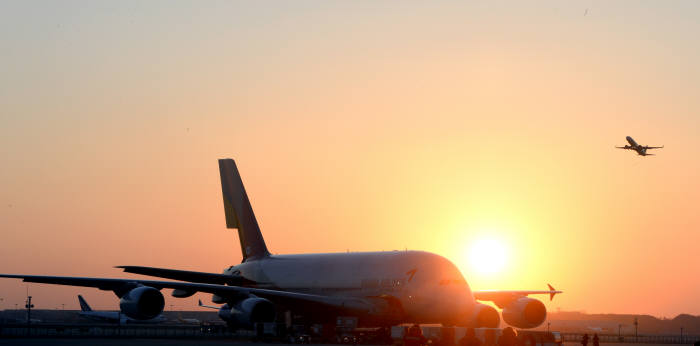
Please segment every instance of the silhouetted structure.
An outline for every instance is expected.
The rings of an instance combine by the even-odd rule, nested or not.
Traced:
[[[427,341],[419,325],[415,324],[409,328],[404,336],[403,341],[405,346],[420,346],[424,345]]]
[[[459,340],[459,346],[481,346],[481,341],[476,337],[474,328],[468,328],[464,336],[464,337]]]
[[[500,337],[498,343],[499,346],[515,346],[517,343],[517,336],[515,332],[512,327],[508,327],[504,328]]]

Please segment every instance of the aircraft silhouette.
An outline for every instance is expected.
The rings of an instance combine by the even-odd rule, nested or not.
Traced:
[[[659,146],[643,146],[638,144],[631,136],[627,136],[626,139],[629,144],[630,145],[625,145],[624,147],[616,146],[616,148],[621,149],[634,150],[638,155],[643,156],[652,156],[656,154],[651,154],[647,153],[648,148],[649,149],[656,149],[663,148],[663,146],[657,147]]]

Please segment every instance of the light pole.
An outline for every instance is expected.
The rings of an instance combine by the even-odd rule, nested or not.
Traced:
[[[27,299],[27,303],[26,301],[25,307],[27,310],[27,335],[30,335],[31,331],[31,310],[34,306],[31,301],[32,300],[32,296],[28,296]]]
[[[638,338],[638,318],[636,317],[634,318],[635,332],[635,342],[637,342]]]
[[[548,322],[547,325],[547,332],[550,332],[550,328],[551,322]]]
[[[681,327],[680,330],[680,342],[683,343],[683,327]]]

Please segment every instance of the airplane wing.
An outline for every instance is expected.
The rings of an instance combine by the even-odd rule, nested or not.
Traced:
[[[27,282],[99,288],[101,290],[111,290],[120,297],[139,285],[148,286],[158,289],[174,289],[192,293],[200,292],[213,294],[223,297],[235,298],[252,295],[268,299],[273,302],[293,309],[303,307],[308,309],[310,305],[324,309],[333,308],[356,311],[361,313],[365,313],[371,310],[373,306],[367,300],[350,297],[333,297],[266,289],[199,283],[143,280],[79,277],[23,275],[0,274],[0,277],[20,279]]]
[[[257,282],[245,278],[239,275],[230,275],[211,273],[179,270],[159,268],[138,266],[117,266],[116,268],[124,269],[124,272],[150,276],[177,280],[191,282],[216,284],[234,286],[249,286],[257,284]]]
[[[510,302],[519,298],[534,294],[549,294],[551,301],[555,295],[563,292],[559,290],[555,290],[552,286],[548,284],[549,290],[493,290],[473,291],[473,295],[476,300],[491,301],[500,307],[508,305]]]
[[[655,146],[657,147],[651,146],[646,146],[643,148],[648,149],[657,149],[664,148],[664,146]]]
[[[621,149],[632,149],[628,146],[620,147],[621,146],[616,146],[616,148]]]

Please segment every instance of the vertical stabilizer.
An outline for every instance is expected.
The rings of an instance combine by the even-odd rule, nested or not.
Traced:
[[[219,163],[222,191],[227,228],[237,228],[244,262],[249,259],[256,259],[269,256],[269,254],[247,195],[243,185],[242,180],[233,159],[219,159]]]
[[[84,312],[89,312],[93,310],[91,308],[81,295],[78,295],[78,299],[80,304],[81,310]]]

